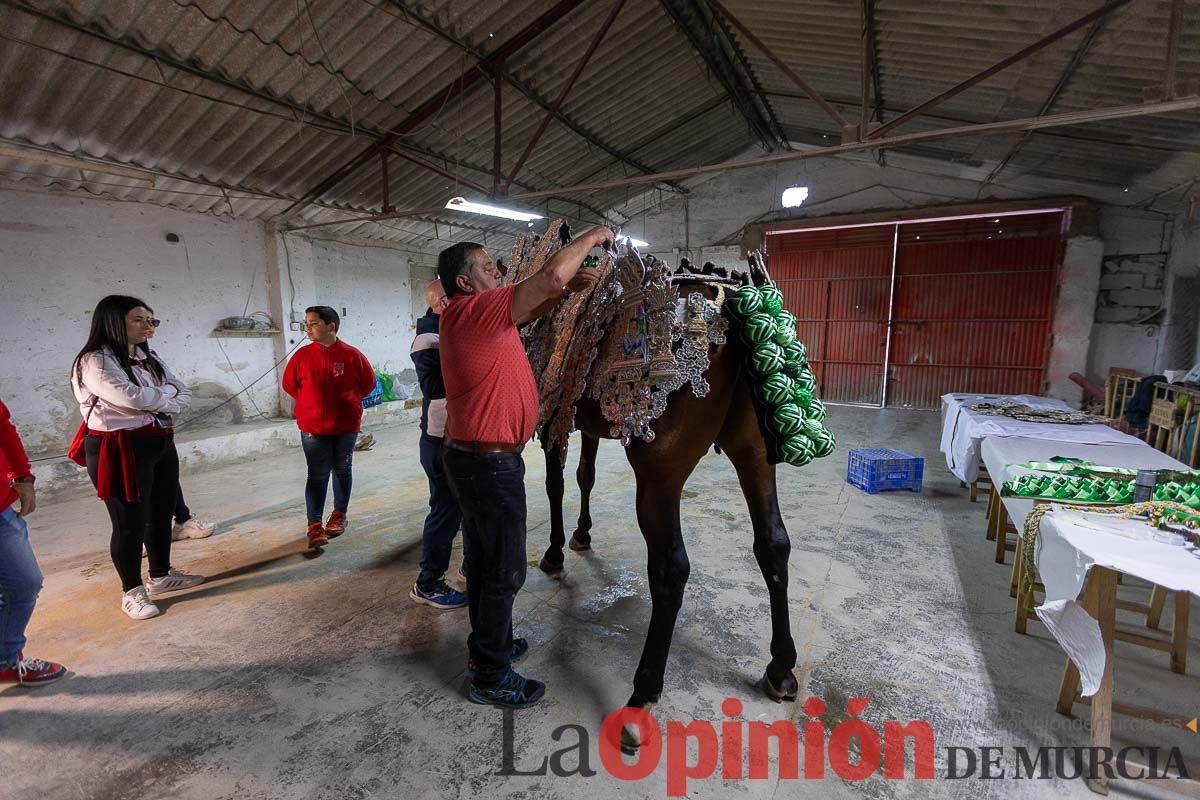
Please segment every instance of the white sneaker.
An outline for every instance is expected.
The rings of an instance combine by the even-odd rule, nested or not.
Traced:
[[[177,541],[187,539],[199,539],[211,536],[215,528],[215,524],[192,516],[182,524],[174,523],[172,530],[172,540]]]
[[[191,588],[204,582],[205,578],[202,576],[185,573],[171,567],[167,575],[157,578],[149,578],[146,583],[146,592],[151,598],[165,593]]]
[[[139,586],[124,593],[122,599],[122,609],[131,619],[138,620],[150,619],[160,614],[160,609],[149,599],[145,586]]]

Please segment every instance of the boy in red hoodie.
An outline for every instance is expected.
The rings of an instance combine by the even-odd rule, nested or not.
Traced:
[[[23,518],[34,511],[36,503],[33,479],[26,453],[5,405],[0,400],[0,475],[7,481],[0,485],[0,684],[38,685],[60,678],[68,671],[62,665],[40,659],[26,658],[22,652],[26,641],[24,632],[33,611],[43,578],[30,545],[27,526]],[[20,500],[20,514],[12,506]]]
[[[281,388],[296,400],[295,415],[308,465],[308,478],[305,492],[308,520],[308,542],[311,549],[323,546],[344,532],[352,481],[352,457],[362,418],[362,399],[375,390],[376,378],[372,367],[362,352],[338,339],[340,319],[336,311],[329,306],[313,306],[306,309],[305,328],[311,343],[297,351],[285,369]],[[333,476],[334,509],[326,523],[322,525],[323,512],[331,471]]]

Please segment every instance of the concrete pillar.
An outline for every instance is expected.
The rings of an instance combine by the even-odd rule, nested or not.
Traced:
[[[1047,395],[1062,399],[1075,406],[1082,403],[1082,389],[1067,377],[1073,372],[1084,372],[1087,365],[1104,252],[1104,248],[1092,209],[1082,208],[1072,211],[1072,222],[1064,243],[1063,263],[1059,275],[1059,289],[1055,305],[1051,349],[1047,373]]]

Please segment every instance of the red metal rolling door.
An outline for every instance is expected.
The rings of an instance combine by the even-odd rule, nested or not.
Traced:
[[[942,394],[949,392],[1040,394],[1044,385],[1056,290],[1057,271],[1061,260],[1061,213],[1054,213],[902,225],[899,236],[887,404],[891,406],[936,407]]]
[[[809,360],[817,380],[820,396],[832,402],[879,404],[886,342],[894,228],[890,225],[795,233],[769,237],[769,270],[784,295],[785,307],[797,316],[797,336],[808,348]]]

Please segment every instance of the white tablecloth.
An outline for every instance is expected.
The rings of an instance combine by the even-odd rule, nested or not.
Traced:
[[[1033,471],[1015,466],[1032,461],[1046,462],[1055,456],[1079,458],[1104,466],[1161,470],[1187,470],[1187,466],[1137,439],[1131,444],[1083,444],[1076,442],[1057,442],[1039,438],[1017,437],[987,437],[981,445],[982,460],[997,487],[1015,477]],[[1018,530],[1023,530],[1024,521],[1035,505],[1035,501],[1017,497],[1007,497],[1002,500],[1009,517]]]
[[[966,408],[966,404],[984,399],[993,400],[1005,399],[1027,404],[1031,407],[1060,410],[1072,410],[1065,402],[1056,399],[1025,396],[944,395],[943,399],[943,425],[940,450],[946,457],[948,469],[961,480],[971,484],[977,479],[981,445],[985,437],[1023,437],[1084,444],[1135,444],[1141,440],[1102,424],[1076,425],[1026,422],[1003,416],[992,416],[975,413]]]
[[[1094,565],[1104,566],[1172,590],[1200,594],[1200,560],[1182,547],[1156,542],[1151,537],[1154,529],[1143,522],[1106,515],[1057,508],[1042,516],[1035,559],[1045,591],[1045,602],[1035,610],[1080,671],[1082,695],[1091,696],[1098,690],[1105,666],[1104,646],[1098,622],[1076,603],[1088,571]]]

